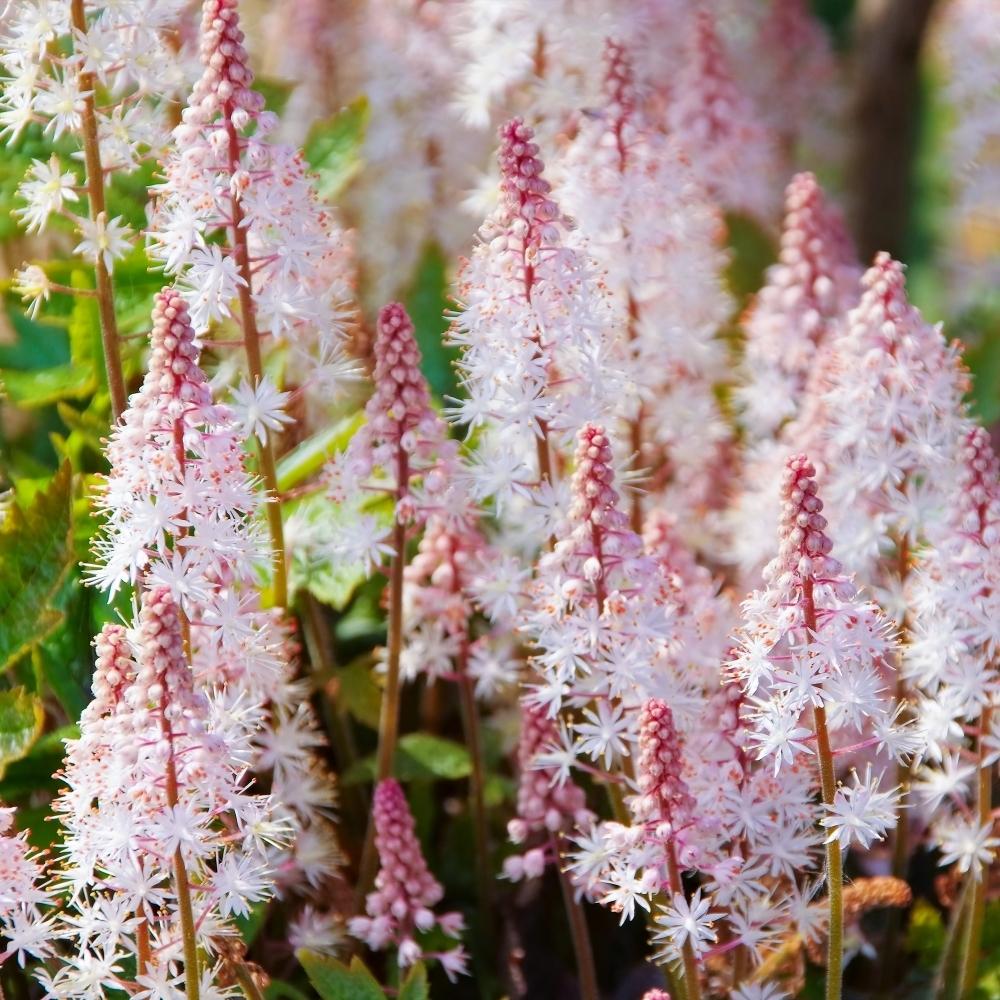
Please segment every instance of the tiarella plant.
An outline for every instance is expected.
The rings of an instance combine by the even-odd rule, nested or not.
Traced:
[[[996,994],[1000,869],[997,794],[1000,629],[995,297],[981,292],[996,268],[994,0],[949,0],[921,47],[922,18],[893,4],[814,16],[806,0],[510,0],[366,0],[353,4],[240,0],[0,0],[0,376],[0,1000],[430,1000],[573,1000],[978,999]],[[899,164],[898,187],[871,201],[877,163]],[[918,135],[915,165],[869,146]],[[873,237],[903,192],[915,215]],[[913,76],[915,52],[945,64]],[[937,155],[955,167],[947,184],[931,168]]]

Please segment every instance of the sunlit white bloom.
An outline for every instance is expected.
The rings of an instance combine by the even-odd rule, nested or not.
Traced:
[[[73,251],[95,262],[100,258],[109,271],[113,270],[115,260],[123,257],[131,248],[129,237],[132,231],[128,225],[119,217],[108,220],[105,213],[100,213],[94,221],[84,217],[79,220],[79,226],[83,238]]]
[[[711,899],[703,898],[700,887],[689,900],[681,893],[675,893],[667,905],[658,908],[654,919],[656,927],[652,939],[659,947],[658,956],[673,963],[679,961],[685,945],[689,945],[696,958],[703,954],[717,939],[716,922],[725,914],[711,910]]]
[[[280,432],[284,426],[293,422],[294,418],[285,411],[291,393],[278,391],[266,375],[256,385],[252,385],[244,379],[233,393],[232,409],[236,420],[242,432],[247,438],[254,436],[263,444],[266,440],[268,431]]]

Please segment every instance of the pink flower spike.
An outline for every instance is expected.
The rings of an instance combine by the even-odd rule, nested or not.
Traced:
[[[781,570],[801,581],[820,576],[831,576],[839,572],[841,566],[829,556],[833,546],[825,531],[828,522],[822,515],[823,503],[817,495],[816,470],[805,455],[797,455],[788,460],[782,483],[783,508],[779,532],[780,546],[777,564]]]
[[[822,351],[838,333],[846,311],[857,302],[860,269],[841,214],[827,199],[813,174],[806,172],[795,175],[785,191],[785,211],[779,260],[768,269],[764,285],[743,322],[746,333],[745,383],[738,391],[744,421],[753,436],[766,436],[776,431],[783,420],[797,415]]]
[[[722,207],[748,212],[768,221],[776,199],[772,179],[779,170],[774,137],[760,120],[754,107],[734,80],[728,57],[717,34],[713,14],[701,6],[693,19],[687,57],[679,75],[668,112],[668,124],[688,153],[697,172],[712,195]]]
[[[517,800],[517,815],[508,825],[509,838],[516,844],[530,846],[549,839],[554,834],[571,830],[587,812],[584,792],[569,779],[561,780],[558,768],[541,765],[540,756],[560,743],[557,723],[548,716],[544,708],[522,699],[521,706],[521,730],[518,749],[519,782]],[[524,875],[532,877],[542,872],[536,870],[536,861],[548,860],[535,848],[516,860],[522,863],[507,866],[506,874],[515,881]]]
[[[969,532],[983,545],[994,545],[998,542],[997,529],[1000,519],[1000,463],[994,453],[989,433],[985,428],[978,426],[969,431],[960,452],[961,470],[958,476],[957,503],[957,514],[961,521],[960,527]]]
[[[375,446],[382,443],[412,451],[414,447],[407,436],[429,428],[439,429],[431,406],[427,382],[420,368],[421,354],[416,342],[414,327],[403,306],[398,303],[389,303],[379,313],[374,349],[375,361],[374,379],[375,392],[365,407]]]
[[[673,715],[666,702],[658,698],[651,698],[643,704],[639,719],[639,745],[638,780],[641,791],[647,798],[654,822],[669,822],[674,832],[690,820],[694,802],[681,775],[683,765],[682,744],[674,724]]]
[[[534,132],[521,118],[514,117],[499,130],[500,146],[497,157],[501,172],[501,194],[516,233],[521,236],[526,253],[538,251],[542,244],[555,238],[558,232],[550,225],[559,219],[559,209],[550,197],[551,185],[542,176],[545,163],[538,157],[539,147],[533,142]]]
[[[437,916],[432,909],[442,898],[444,890],[428,869],[414,827],[414,821],[401,786],[392,778],[378,783],[374,793],[373,812],[376,846],[380,861],[380,869],[375,881],[375,889],[366,899],[367,917],[354,917],[349,924],[350,933],[364,941],[372,950],[380,950],[391,944],[397,948],[399,965],[404,966],[435,954],[424,952],[415,937],[436,928],[452,937],[457,937],[464,926],[457,912]],[[464,971],[462,964],[453,953],[447,965],[449,975]]]
[[[200,54],[204,70],[192,93],[188,108],[184,113],[184,123],[206,124],[224,107],[227,117],[237,118],[241,112],[243,125],[259,116],[264,108],[264,97],[252,90],[253,76],[248,64],[248,55],[239,21],[238,0],[205,0],[202,10],[202,23],[200,37]]]

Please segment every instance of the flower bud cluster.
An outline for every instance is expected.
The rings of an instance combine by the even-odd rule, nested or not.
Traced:
[[[393,779],[385,779],[376,786],[373,805],[373,817],[380,868],[375,881],[376,888],[366,899],[366,916],[353,917],[349,923],[350,932],[376,951],[391,945],[396,947],[400,966],[405,967],[427,957],[438,957],[450,978],[465,971],[466,957],[461,945],[442,953],[427,953],[419,943],[419,936],[438,928],[450,937],[459,938],[464,926],[461,915],[456,912],[436,914],[433,909],[442,899],[444,890],[428,869],[414,827],[414,821],[401,786]]]

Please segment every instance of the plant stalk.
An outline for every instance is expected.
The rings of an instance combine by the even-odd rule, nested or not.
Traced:
[[[834,838],[826,843],[828,896],[829,902],[829,922],[827,956],[826,1000],[840,1000],[842,989],[843,919],[843,877],[842,856],[839,840]],[[836,790],[833,762],[824,706],[814,706],[814,714],[823,801],[826,807],[833,806]]]
[[[971,997],[975,988],[984,926],[988,875],[988,869],[984,866],[972,884],[968,920],[963,937],[960,961],[961,979],[960,997],[965,1000]],[[979,723],[977,801],[978,822],[981,827],[992,823],[992,767],[983,766],[988,750],[984,737],[990,730],[992,708],[988,705],[982,709]],[[971,868],[968,877],[972,879],[973,875]]]
[[[826,843],[829,920],[827,951],[827,970],[825,994],[826,1000],[841,1000],[842,990],[843,923],[843,864],[839,840],[835,838]],[[835,774],[825,709],[820,705],[813,708],[822,797],[825,808],[833,807],[836,791]],[[811,635],[816,635],[818,630],[812,579],[808,578],[803,583],[803,605],[805,625]]]
[[[582,904],[575,899],[572,884],[562,868],[562,855],[560,841],[555,839],[556,866],[577,964],[581,1000],[599,1000],[599,994],[593,953],[585,915]]]
[[[112,278],[101,253],[98,251],[95,267],[100,328],[110,397],[113,422],[117,423],[127,404],[127,396],[122,366],[119,337],[114,305],[114,294]],[[89,218],[95,223],[106,211],[104,181],[94,97],[95,80],[93,73],[82,71],[78,75],[78,88],[83,95],[81,115],[84,159],[86,171]],[[87,27],[84,0],[71,0],[70,14],[73,28],[85,35]]]
[[[185,993],[187,1000],[200,1000],[200,977],[197,946],[196,930],[187,871],[181,848],[178,846],[173,857],[173,871],[183,943],[184,961]],[[170,747],[166,768],[166,793],[168,803],[172,809],[178,805],[178,782],[173,750],[173,734],[169,723],[164,716],[162,725]]]
[[[476,702],[473,681],[468,675],[467,664],[468,652],[467,639],[463,643],[458,672],[459,676],[458,684],[461,712],[467,747],[470,753],[471,769],[469,779],[469,804],[473,825],[476,853],[477,886],[486,939],[492,940],[493,907],[492,876],[490,862],[489,835],[485,803],[485,770],[483,760],[479,708]]]
[[[398,736],[401,694],[400,673],[400,660],[402,645],[404,571],[406,556],[405,548],[406,540],[405,524],[397,514],[394,521],[392,535],[393,556],[390,567],[390,585],[386,681],[381,700],[378,745],[376,759],[376,784],[391,776]],[[360,863],[357,890],[358,909],[374,880],[377,862],[373,816],[370,814]],[[397,450],[397,478],[396,503],[405,495],[409,481],[408,455],[400,446]]]
[[[237,981],[247,1000],[264,1000],[264,996],[254,981],[245,961],[239,960],[232,964],[232,971]]]
[[[238,292],[243,341],[252,383],[255,389],[264,377],[259,331],[257,327],[253,294],[253,278],[243,212],[237,192],[230,187],[231,238],[233,254],[241,281]],[[283,609],[288,607],[288,586],[287,559],[284,541],[282,516],[273,440],[273,436],[269,430],[260,444],[260,472],[268,498],[266,513],[272,549],[274,568],[274,604]],[[233,107],[228,101],[224,108],[223,118],[228,138],[228,168],[231,176],[240,168],[240,138],[232,120]]]
[[[701,991],[699,974],[697,962],[690,940],[686,940],[682,950],[682,957],[684,972],[684,990],[685,1000],[701,1000]],[[683,884],[673,843],[670,843],[667,852],[667,858],[668,872],[672,893],[683,894]]]

